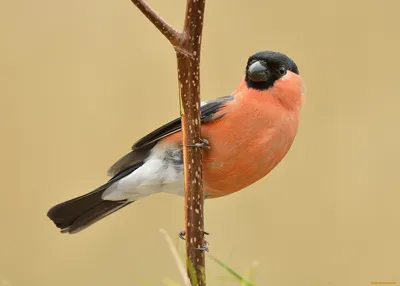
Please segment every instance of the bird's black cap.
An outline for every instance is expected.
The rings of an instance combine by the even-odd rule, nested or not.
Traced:
[[[282,77],[289,71],[290,71],[296,74],[299,74],[298,68],[294,61],[287,56],[283,54],[278,52],[268,51],[263,51],[255,54],[249,57],[246,67],[246,75],[245,79],[248,87],[260,90],[265,90],[273,86],[276,80],[280,79]]]

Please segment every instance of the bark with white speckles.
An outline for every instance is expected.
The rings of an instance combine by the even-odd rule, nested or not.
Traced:
[[[178,32],[165,21],[143,0],[131,0],[139,9],[158,29],[171,43],[176,51],[178,71],[180,109],[182,121],[183,141],[184,145],[200,143],[200,55],[203,23],[205,4],[205,0],[187,0],[185,20],[183,32]],[[185,185],[186,251],[188,259],[196,271],[196,278],[199,286],[206,285],[205,276],[205,256],[203,251],[196,250],[195,248],[203,247],[204,243],[204,221],[203,208],[204,204],[202,178],[202,150],[199,148],[183,146]],[[192,284],[194,279],[191,278]]]

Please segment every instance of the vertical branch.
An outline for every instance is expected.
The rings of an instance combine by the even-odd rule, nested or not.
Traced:
[[[200,143],[201,130],[200,107],[200,56],[203,24],[205,5],[205,0],[187,0],[186,9],[185,20],[183,32],[178,32],[166,22],[143,0],[131,0],[138,8],[158,29],[171,43],[175,49],[177,57],[180,109],[181,117],[182,121],[184,169],[185,203],[186,250],[187,258],[187,268],[189,273],[189,263],[193,264],[196,274],[196,280],[199,286],[206,285],[205,278],[205,260],[204,251],[196,249],[204,246],[204,217],[203,213],[204,209],[202,165],[202,150],[199,148],[186,146]]]
[[[181,115],[182,121],[183,141],[184,145],[199,143],[201,134],[200,127],[200,54],[204,12],[205,4],[205,0],[188,0],[187,3],[184,30],[185,41],[186,47],[185,51],[189,51],[189,55],[186,55],[177,50],[178,68],[178,78],[180,85]],[[185,146],[183,151],[185,166],[184,172],[185,178],[186,246],[187,259],[193,264],[199,285],[205,285],[205,258],[204,251],[200,251],[196,249],[204,246],[204,217],[203,213],[204,207],[202,172],[202,149]]]

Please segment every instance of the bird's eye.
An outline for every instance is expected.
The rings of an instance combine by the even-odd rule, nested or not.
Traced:
[[[278,68],[277,72],[282,76],[286,74],[287,72],[286,68],[282,66]]]

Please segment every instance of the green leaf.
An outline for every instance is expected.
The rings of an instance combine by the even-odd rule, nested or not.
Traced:
[[[198,286],[199,284],[197,278],[196,271],[193,264],[187,256],[187,264],[189,275],[190,281],[191,281],[193,286]]]
[[[213,255],[208,255],[209,257],[222,267],[227,271],[234,277],[239,281],[241,282],[243,286],[255,286],[254,284],[248,281],[243,277],[235,271],[230,267],[218,259],[212,256]]]

